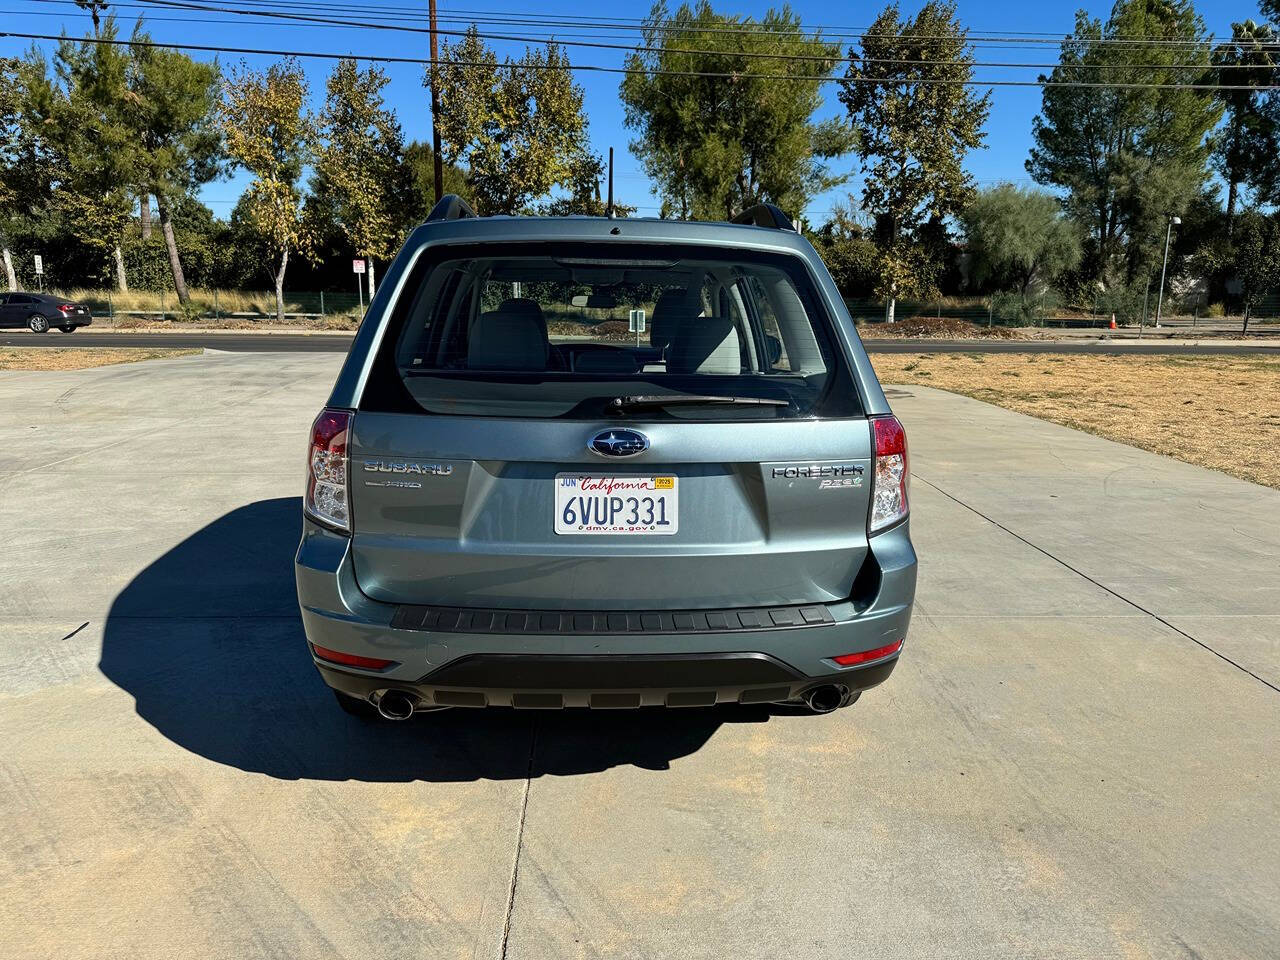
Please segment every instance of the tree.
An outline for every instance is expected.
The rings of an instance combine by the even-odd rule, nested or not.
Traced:
[[[217,63],[198,62],[176,50],[151,45],[147,34],[135,30],[129,85],[129,118],[140,150],[139,173],[136,185],[141,191],[155,196],[175,289],[181,304],[189,303],[189,295],[174,231],[172,212],[179,200],[220,175],[223,156],[217,117],[221,73]]]
[[[888,5],[863,35],[860,52],[850,48],[848,67],[839,96],[860,135],[859,152],[863,177],[862,207],[876,218],[875,240],[880,254],[880,293],[887,300],[886,319],[893,323],[897,296],[919,292],[937,267],[921,242],[923,232],[939,233],[946,218],[960,214],[975,193],[972,178],[962,169],[966,153],[984,143],[983,127],[990,109],[990,93],[979,96],[969,89],[973,73],[973,53],[951,0],[929,0],[913,19],[901,19],[896,4]]]
[[[1218,96],[1226,112],[1226,124],[1216,142],[1213,155],[1214,165],[1228,186],[1226,206],[1227,230],[1231,236],[1240,185],[1260,187],[1279,148],[1275,119],[1265,110],[1266,95],[1263,89],[1274,83],[1277,75],[1275,48],[1277,38],[1271,27],[1247,20],[1232,24],[1232,39],[1216,47],[1212,54],[1213,76],[1220,85],[1247,89],[1223,89]]]
[[[384,71],[373,66],[362,73],[353,59],[340,60],[327,82],[327,99],[320,118],[324,142],[318,152],[317,171],[330,190],[339,217],[358,255],[370,259],[369,288],[371,297],[374,290],[373,258],[390,259],[402,240],[403,215],[409,196],[409,171],[403,162],[403,134],[393,112],[384,106],[382,91],[389,81]]]
[[[403,226],[408,229],[422,222],[435,204],[435,187],[434,152],[430,143],[414,140],[404,146],[403,163],[407,167],[410,196],[410,202],[405,211]],[[455,194],[470,202],[471,198],[465,170],[455,164],[442,164],[442,195]]]
[[[1280,284],[1280,229],[1273,218],[1264,216],[1254,209],[1241,214],[1232,248],[1237,280],[1240,286],[1243,309],[1242,331],[1246,333],[1253,309],[1265,294]]]
[[[854,211],[842,204],[836,203],[827,222],[810,235],[810,239],[826,265],[842,294],[848,297],[868,297],[875,292],[879,279],[877,271],[878,252],[866,223],[860,221]]]
[[[59,84],[45,130],[57,159],[58,187],[54,194],[54,209],[60,214],[67,228],[102,264],[113,263],[117,287],[121,292],[129,290],[122,243],[130,218],[132,202],[129,187],[137,176],[140,151],[128,118],[127,82],[131,63],[128,49],[111,43],[60,41],[54,67]],[[118,35],[113,17],[108,17],[104,26],[95,22],[95,36],[113,40]]]
[[[1066,190],[1065,209],[1089,229],[1088,253],[1090,273],[1098,280],[1117,274],[1128,285],[1151,273],[1158,259],[1168,216],[1180,214],[1190,199],[1198,195],[1209,176],[1210,134],[1222,115],[1222,106],[1210,91],[1168,87],[1202,82],[1208,71],[1210,54],[1203,23],[1188,0],[1118,0],[1106,24],[1079,11],[1073,33],[1062,45],[1059,60],[1044,89],[1042,115],[1033,119],[1033,147],[1026,166],[1035,181]],[[1063,85],[1075,81],[1097,83],[1101,78],[1131,87],[1074,87]],[[1161,43],[1139,44],[1108,42],[1137,37],[1158,37]]]
[[[601,184],[606,174],[604,164],[600,157],[590,152],[584,152],[573,161],[565,194],[551,199],[538,207],[538,214],[546,216],[569,216],[576,215],[602,217],[608,215],[608,205],[601,195]],[[613,211],[614,217],[627,217],[633,214],[637,208],[618,201],[615,196]]]
[[[1058,199],[1046,192],[1002,184],[979,194],[960,217],[967,236],[972,278],[977,284],[992,281],[998,289],[1015,289],[1019,300],[1020,312],[1026,320],[1034,313],[1033,305],[1052,281],[1078,264],[1081,256],[1081,244],[1078,227],[1063,217]]]
[[[94,281],[109,276],[112,252],[119,285],[126,283],[120,244],[129,218],[129,198],[125,188],[134,147],[121,115],[128,55],[120,46],[64,40],[58,44],[51,75],[48,63],[35,50],[24,60],[8,60],[0,70],[0,140],[0,194],[8,199],[0,208],[1,228],[7,247],[19,237],[40,252],[50,267],[85,257]],[[101,32],[107,38],[115,37],[114,23],[109,17]],[[6,280],[17,283],[16,271],[6,268]]]
[[[460,42],[443,46],[437,75],[441,110],[439,121],[444,161],[468,167],[468,182],[480,214],[512,214],[524,211],[534,199],[548,195],[555,187],[570,185],[589,149],[582,88],[572,81],[568,58],[554,42],[541,49],[529,48],[519,60],[505,59],[502,64],[479,38],[474,25]]]
[[[658,0],[645,23],[641,47],[628,56],[621,91],[626,124],[639,135],[629,144],[655,185],[662,202],[662,216],[723,220],[756,203],[771,201],[799,218],[813,196],[846,181],[847,175],[832,175],[826,162],[853,149],[854,135],[848,124],[838,119],[815,123],[813,116],[822,103],[820,87],[840,59],[840,46],[803,31],[800,18],[787,7],[769,11],[758,21],[716,13],[707,0],[681,5],[673,14]]]
[[[298,61],[288,57],[261,73],[243,67],[226,79],[220,117],[221,129],[231,159],[252,174],[253,178],[242,199],[250,223],[271,248],[278,265],[274,272],[277,320],[284,322],[283,286],[291,250],[308,251],[311,241],[304,227],[304,207],[299,181],[314,146],[314,119],[305,105],[310,91]]]
[[[33,115],[29,105],[29,95],[33,76],[44,77],[45,64],[34,57],[28,59],[0,58],[0,254],[8,290],[18,290],[18,281],[13,260],[13,249],[18,237],[28,234],[34,224],[40,221],[42,210],[51,192],[48,176],[50,165],[46,159],[44,147],[32,124]]]

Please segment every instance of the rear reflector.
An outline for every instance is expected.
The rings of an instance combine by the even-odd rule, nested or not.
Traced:
[[[312,647],[316,656],[321,659],[341,664],[365,669],[376,670],[383,669],[394,664],[395,661],[384,659],[360,656],[336,651],[313,644]]]
[[[904,640],[900,639],[894,643],[875,649],[837,656],[832,658],[834,662],[842,666],[850,666],[883,658],[896,653],[902,648]]]

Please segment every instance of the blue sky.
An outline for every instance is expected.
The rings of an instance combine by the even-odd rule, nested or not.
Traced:
[[[208,13],[148,7],[136,1],[112,8],[127,26],[143,11],[154,39],[165,42],[336,52],[356,55],[427,56],[427,37],[413,34],[335,26],[262,23]],[[985,149],[971,153],[966,166],[981,186],[1007,180],[1030,184],[1023,165],[1030,145],[1031,120],[1041,105],[1037,88],[995,87]],[[625,128],[617,94],[619,75],[579,72],[593,142],[599,153],[615,146],[615,189],[620,200],[639,207],[640,215],[656,215],[659,201],[650,194],[648,181],[626,146],[633,135]],[[973,33],[1030,32],[1058,37],[1071,29],[1078,3],[1044,0],[1035,2],[961,0],[958,15]],[[604,9],[586,0],[556,0],[554,5],[526,7],[508,0],[439,0],[440,27],[455,28],[476,12],[496,14],[530,13],[585,17],[641,18],[648,13],[647,1]],[[69,0],[0,0],[0,22],[7,31],[86,34],[91,23]],[[420,66],[391,64],[385,66],[391,80],[386,93],[409,138],[430,139],[429,111]],[[856,30],[869,24],[883,6],[882,2],[846,5],[824,0],[801,0],[792,4],[806,26],[823,26],[830,33]],[[1260,16],[1253,0],[1224,0],[1198,5],[1209,30],[1219,37],[1230,35],[1231,22]],[[978,59],[1050,64],[1056,60],[1056,46],[1044,43],[1040,49],[982,47]],[[245,184],[243,174],[209,185],[201,196],[220,217],[228,215]],[[622,51],[568,48],[573,63],[620,66]],[[832,205],[857,186],[855,181],[815,199],[806,212],[812,222],[821,222]],[[331,62],[303,60],[318,108]],[[1034,79],[1038,71],[990,68],[979,71],[979,80]],[[718,11],[760,16],[771,4],[753,1],[729,5],[716,2]],[[1,38],[0,55],[19,54],[29,41]],[[543,27],[489,26],[490,32],[545,34]],[[828,86],[822,115],[834,115],[841,109],[832,86]],[[491,40],[499,54],[519,55],[523,44]],[[426,9],[426,1],[386,0],[388,5]],[[1106,17],[1110,4],[1083,4],[1093,15]],[[608,42],[630,42],[630,34],[610,33]],[[251,66],[264,66],[272,58],[246,57]],[[219,57],[225,66],[240,61],[239,54]],[[576,31],[567,24],[559,35],[568,41]],[[842,169],[856,169],[856,157],[843,160]],[[903,3],[904,12],[913,12],[920,4]],[[340,8],[348,12],[358,5],[348,2]],[[203,22],[174,22],[179,17]]]

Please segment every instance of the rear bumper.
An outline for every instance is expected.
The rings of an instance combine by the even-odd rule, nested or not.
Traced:
[[[465,657],[414,683],[388,681],[382,677],[349,672],[316,660],[320,675],[331,688],[359,699],[370,699],[391,688],[412,692],[423,706],[456,707],[506,706],[521,709],[560,709],[564,708],[627,709],[646,706],[697,707],[726,703],[754,704],[796,700],[812,688],[833,683],[858,692],[885,681],[897,663],[896,655],[883,662],[822,677],[803,677],[761,654],[698,654],[679,660],[663,657],[640,658],[622,655],[560,657],[533,654],[525,655]],[[779,675],[765,678],[760,670],[743,671],[742,660],[757,658],[776,667]]]
[[[872,539],[872,551],[879,566],[879,586],[869,604],[840,603],[730,611],[464,611],[457,608],[404,607],[371,600],[356,585],[346,538],[306,522],[295,565],[303,623],[310,644],[347,653],[396,661],[382,671],[360,670],[314,658],[322,677],[333,689],[364,699],[391,688],[413,692],[424,705],[456,706],[575,707],[699,706],[727,702],[756,703],[794,699],[815,686],[832,683],[860,691],[884,681],[895,667],[898,656],[842,669],[832,657],[891,645],[906,636],[914,597],[916,562],[905,523]]]
[[[50,318],[50,325],[55,327],[64,328],[76,328],[92,325],[92,319],[91,315],[65,315],[57,312],[54,318]]]

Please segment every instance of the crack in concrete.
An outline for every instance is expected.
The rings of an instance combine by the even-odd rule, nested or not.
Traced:
[[[1280,694],[1280,687],[1222,653],[1207,643],[1179,628],[1163,617],[1091,576],[1018,533],[913,471],[911,476],[966,509],[1090,583],[1153,619],[1276,692]]]
[[[536,716],[532,720],[528,764],[519,813],[515,846],[499,954],[500,960],[507,960],[511,927],[517,888],[525,822],[526,818],[536,751],[538,725]]]

